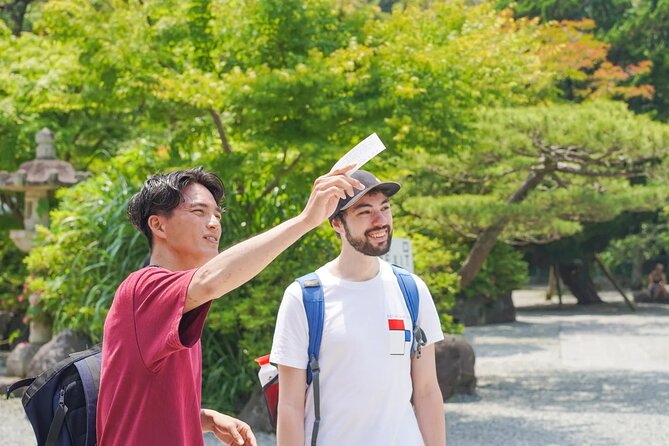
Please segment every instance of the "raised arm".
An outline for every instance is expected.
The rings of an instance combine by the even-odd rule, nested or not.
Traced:
[[[275,258],[310,230],[316,227],[334,212],[339,199],[352,194],[354,187],[363,187],[360,183],[346,175],[354,166],[350,165],[331,172],[316,179],[309,199],[301,214],[261,234],[239,243],[222,252],[198,269],[189,286],[184,313],[189,311],[209,301],[222,296],[242,285],[257,275]]]

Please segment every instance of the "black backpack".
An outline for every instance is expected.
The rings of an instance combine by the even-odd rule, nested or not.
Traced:
[[[96,446],[96,411],[100,380],[101,358],[101,345],[96,345],[90,349],[74,353],[36,377],[24,379],[6,387],[7,398],[16,389],[28,386],[22,398],[22,404],[35,433],[38,446]]]

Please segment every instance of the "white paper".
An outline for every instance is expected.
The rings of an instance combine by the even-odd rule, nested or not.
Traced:
[[[373,133],[354,147],[334,164],[331,170],[335,170],[350,164],[356,164],[355,168],[348,173],[351,173],[357,170],[374,157],[386,148],[376,133]]]

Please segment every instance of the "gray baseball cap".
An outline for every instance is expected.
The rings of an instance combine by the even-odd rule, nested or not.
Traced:
[[[362,198],[363,196],[372,191],[380,191],[387,197],[391,197],[400,190],[400,184],[396,182],[382,182],[370,172],[362,170],[358,170],[353,173],[350,176],[363,184],[364,188],[362,189],[354,189],[354,195],[339,200],[338,204],[336,209],[329,219],[330,223],[342,211],[347,209],[352,206]]]

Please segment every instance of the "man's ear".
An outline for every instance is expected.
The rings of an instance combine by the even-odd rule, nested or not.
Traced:
[[[149,217],[147,221],[149,229],[151,230],[154,238],[166,239],[166,234],[164,226],[164,218],[160,216],[154,214]]]
[[[338,235],[342,236],[345,232],[341,219],[341,216],[339,216],[335,218],[330,222],[331,226]]]

